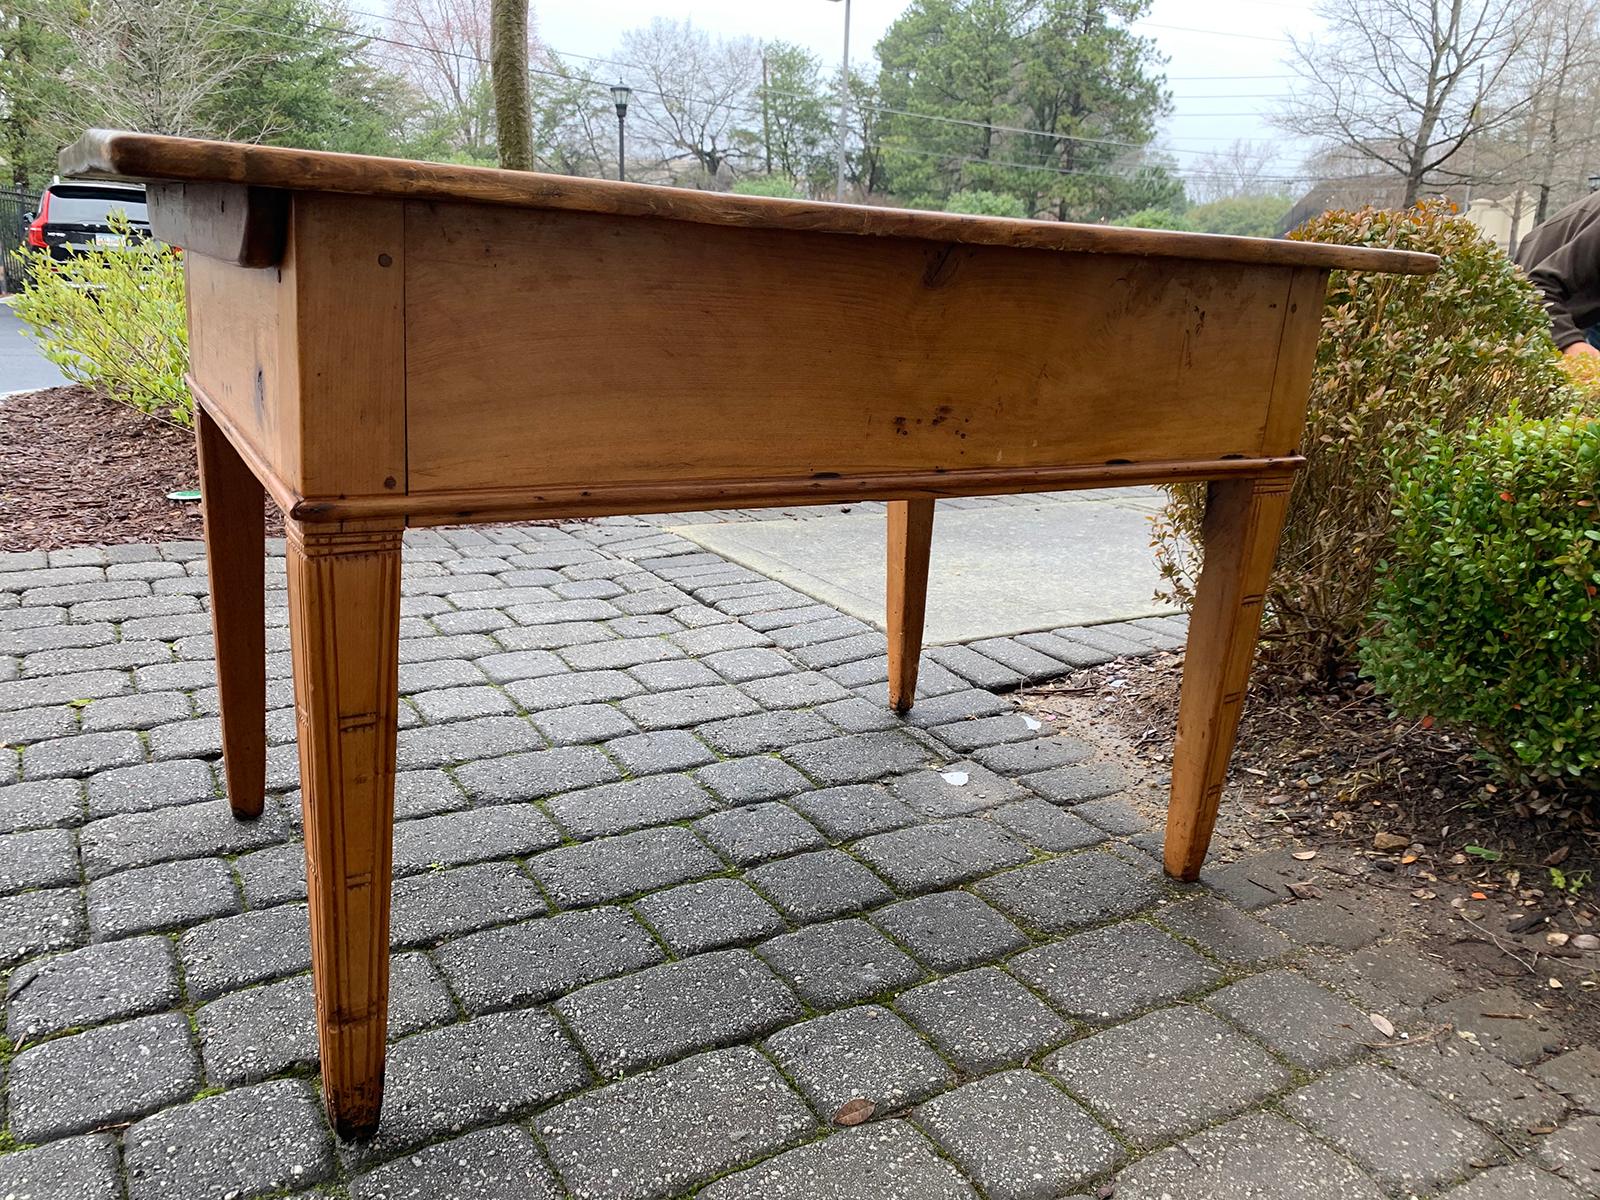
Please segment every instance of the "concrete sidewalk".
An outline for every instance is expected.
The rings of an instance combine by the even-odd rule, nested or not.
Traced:
[[[1575,1200],[1600,1193],[1600,1055],[1571,1041],[1556,1017],[1451,969],[1393,933],[1403,890],[1357,892],[1349,877],[1275,853],[1213,866],[1200,886],[1176,886],[1159,873],[1161,783],[1126,776],[1090,727],[1059,731],[1023,715],[992,689],[1182,642],[1182,622],[1168,617],[932,650],[909,720],[884,708],[884,638],[861,622],[638,518],[561,526],[409,533],[405,552],[391,1042],[382,1130],[370,1145],[338,1144],[323,1118],[318,1090],[281,543],[268,565],[270,799],[260,821],[236,823],[219,795],[216,697],[202,548],[190,542],[0,556],[0,778],[0,962],[7,970],[3,1195],[99,1200],[284,1196],[344,1200],[1039,1200],[1110,1195],[1120,1200]],[[1414,1043],[1380,1036],[1370,1012],[1385,1014]],[[833,1119],[856,1101],[869,1120],[843,1129]]]
[[[1153,598],[1161,583],[1150,548],[1150,517],[1161,509],[1162,494],[1154,488],[1127,488],[1030,496],[941,501],[936,510],[925,642],[945,644],[1168,614],[1174,611]],[[862,505],[850,509],[782,510],[764,519],[686,523],[671,528],[695,543],[882,629],[884,625],[885,521],[881,505]]]
[[[24,334],[25,327],[12,310],[8,297],[0,297],[0,396],[10,393],[67,385],[69,381],[56,366],[43,357],[32,340]]]

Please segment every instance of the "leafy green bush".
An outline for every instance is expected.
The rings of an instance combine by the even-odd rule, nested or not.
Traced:
[[[1387,455],[1394,448],[1416,447],[1430,430],[1454,435],[1518,407],[1530,419],[1554,415],[1571,406],[1573,395],[1550,340],[1548,318],[1539,297],[1508,258],[1447,204],[1432,201],[1404,211],[1329,212],[1290,235],[1301,240],[1435,252],[1442,257],[1441,269],[1430,277],[1335,271],[1330,279],[1302,449],[1309,462],[1295,482],[1277,564],[1266,598],[1263,656],[1275,669],[1307,678],[1336,678],[1350,667],[1371,606],[1377,562],[1389,555],[1394,497]],[[1156,556],[1173,598],[1190,601],[1197,567],[1194,544],[1203,510],[1203,488],[1175,487],[1155,532]]]
[[[742,179],[735,183],[731,189],[735,194],[796,199],[801,198],[801,194],[793,180],[780,174]]]
[[[185,426],[192,424],[192,400],[183,379],[188,360],[184,281],[180,259],[157,242],[122,248],[96,247],[56,263],[42,249],[25,252],[31,284],[12,303],[46,358],[58,366],[68,378],[100,390],[147,413],[165,417]],[[113,226],[126,236],[128,227],[113,217]]]
[[[1278,235],[1283,221],[1292,207],[1292,200],[1283,196],[1241,196],[1222,199],[1190,208],[1186,215],[1190,228],[1202,232],[1241,236],[1272,237]]]
[[[1600,357],[1581,355],[1561,356],[1559,362],[1579,400],[1580,407],[1591,415],[1600,416]]]
[[[1401,712],[1463,724],[1515,774],[1554,777],[1600,791],[1600,421],[1573,414],[1537,422],[1509,417],[1460,437],[1438,435],[1393,456],[1397,516],[1390,559],[1381,568],[1374,632],[1361,643],[1361,665]]]
[[[1122,227],[1182,231],[1193,231],[1194,227],[1185,215],[1162,208],[1145,208],[1116,219],[1113,223]]]
[[[1021,218],[1028,216],[1023,200],[1011,195],[981,190],[963,190],[952,193],[943,206],[945,211],[958,214]]]

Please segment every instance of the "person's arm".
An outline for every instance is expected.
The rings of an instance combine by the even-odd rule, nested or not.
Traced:
[[[1572,302],[1579,297],[1600,300],[1600,219],[1589,223],[1543,259],[1527,268],[1529,279],[1543,296],[1552,324],[1552,335],[1557,346],[1563,353],[1578,354],[1596,352],[1587,344],[1585,331],[1579,327],[1571,312]]]

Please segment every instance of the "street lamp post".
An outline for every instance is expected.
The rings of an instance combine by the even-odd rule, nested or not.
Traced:
[[[839,92],[839,106],[837,130],[836,199],[842,203],[845,198],[844,188],[845,182],[848,94],[848,89],[851,0],[844,0],[844,30],[843,53]]]
[[[616,110],[618,123],[618,179],[625,182],[625,119],[631,95],[631,88],[620,82],[610,88]]]

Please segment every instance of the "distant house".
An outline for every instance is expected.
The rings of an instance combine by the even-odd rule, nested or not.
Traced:
[[[1284,219],[1281,232],[1286,233],[1331,209],[1357,209],[1369,205],[1382,208],[1399,207],[1404,195],[1404,183],[1390,174],[1334,178],[1317,183],[1298,200]],[[1440,189],[1429,189],[1425,195],[1449,200],[1502,249],[1508,251],[1533,227],[1537,201],[1531,193],[1523,191],[1519,205],[1516,193],[1502,196],[1471,196],[1472,189],[1461,184]]]
[[[1538,200],[1532,192],[1524,191],[1519,194],[1512,194],[1499,198],[1475,197],[1464,214],[1503,250],[1512,253],[1523,237],[1534,227]]]

